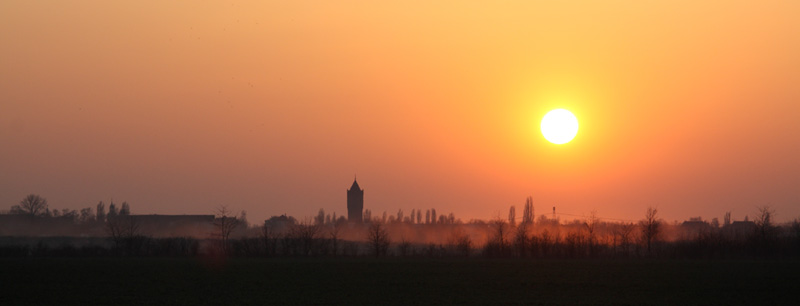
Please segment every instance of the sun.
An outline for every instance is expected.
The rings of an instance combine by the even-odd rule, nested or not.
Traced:
[[[554,144],[564,144],[569,142],[577,135],[578,129],[578,120],[571,112],[565,109],[555,109],[547,113],[543,118],[541,122],[541,131],[545,139]]]

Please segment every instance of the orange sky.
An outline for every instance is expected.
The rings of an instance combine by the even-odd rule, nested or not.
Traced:
[[[757,206],[771,205],[780,221],[800,217],[800,7],[798,1],[646,1],[539,2],[323,1],[140,1],[124,4],[114,1],[8,1],[0,3],[0,209],[8,209],[29,193],[42,194],[54,208],[83,208],[102,200],[129,201],[135,213],[209,214],[220,204],[247,211],[251,222],[284,213],[300,217],[312,215],[320,208],[345,214],[345,192],[356,173],[365,192],[365,207],[376,213],[432,207],[464,219],[503,216],[511,204],[521,210],[526,196],[533,195],[537,215],[557,206],[559,212],[582,215],[596,209],[598,216],[638,220],[650,204],[667,220],[720,217],[729,210],[736,220],[755,213]],[[546,142],[537,128],[542,115],[553,108],[568,108],[582,124],[576,139],[560,147]]]

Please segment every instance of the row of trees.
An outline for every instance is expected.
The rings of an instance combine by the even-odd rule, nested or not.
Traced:
[[[379,216],[373,216],[373,212],[369,209],[363,211],[363,221],[369,223],[373,222],[390,223],[423,224],[452,224],[461,223],[462,221],[456,218],[454,213],[437,215],[436,209],[425,209],[424,218],[422,209],[412,209],[407,216],[403,209],[399,209],[396,214],[390,214],[385,211]],[[337,216],[335,212],[326,214],[325,209],[320,209],[312,221],[317,224],[330,224],[347,220],[344,216]]]
[[[232,239],[231,255],[262,256],[334,256],[338,255],[407,256],[439,257],[444,256],[469,256],[539,258],[625,257],[731,257],[754,256],[800,256],[800,220],[781,227],[772,223],[773,211],[765,207],[753,223],[744,223],[745,227],[730,225],[719,227],[690,227],[678,224],[669,224],[658,218],[658,209],[648,208],[640,222],[604,222],[594,212],[584,219],[566,223],[544,217],[533,222],[532,205],[526,205],[524,221],[516,224],[499,217],[487,222],[478,220],[444,227],[420,227],[404,223],[385,223],[380,220],[373,220],[362,225],[348,223],[342,219],[338,222],[297,221],[291,217],[273,218],[260,227],[259,238]]]
[[[238,217],[224,205],[217,209],[212,229],[200,239],[188,241],[203,241],[200,251],[235,256],[355,256],[361,255],[388,256],[473,256],[500,257],[686,257],[789,256],[800,255],[800,219],[786,225],[775,225],[773,219],[774,211],[767,207],[762,207],[753,221],[731,222],[727,214],[723,225],[696,220],[682,224],[668,224],[659,218],[657,208],[648,208],[640,222],[605,222],[593,211],[588,217],[567,223],[541,215],[535,221],[532,197],[526,200],[521,218],[517,218],[515,208],[510,208],[508,219],[496,218],[489,221],[474,220],[464,223],[449,217],[445,218],[435,226],[419,226],[401,211],[393,218],[369,218],[362,224],[349,223],[345,218],[327,214],[322,210],[314,217],[300,222],[289,216],[273,217],[257,227],[248,227],[244,212]],[[136,218],[132,217],[127,203],[119,210],[112,204],[107,215],[101,202],[97,207],[93,223],[103,219],[103,228],[117,253],[137,254],[155,240],[142,234]],[[31,194],[11,209],[14,213],[42,219],[49,218],[46,199]],[[421,210],[412,210],[412,216],[421,216]]]
[[[454,213],[444,214],[437,215],[436,208],[426,209],[425,211],[423,220],[423,213],[421,209],[412,209],[409,215],[408,215],[400,208],[396,214],[392,215],[384,211],[380,217],[373,215],[371,209],[366,209],[363,214],[363,220],[366,222],[397,223],[416,224],[454,224],[462,222],[456,218]],[[321,208],[320,213],[325,213]]]
[[[32,219],[60,218],[83,224],[97,222],[105,222],[107,218],[114,218],[118,216],[131,215],[130,205],[124,201],[119,208],[112,201],[108,208],[108,213],[106,213],[105,203],[101,201],[96,205],[96,209],[94,212],[91,206],[78,210],[74,210],[66,208],[59,210],[55,209],[51,210],[46,199],[36,194],[31,194],[22,199],[19,204],[12,206],[9,212],[11,214],[28,216]]]

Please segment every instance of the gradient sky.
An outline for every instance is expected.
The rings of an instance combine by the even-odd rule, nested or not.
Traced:
[[[220,204],[248,212],[250,222],[285,213],[299,217],[313,215],[320,207],[343,216],[354,173],[365,190],[365,207],[376,213],[432,207],[466,220],[506,215],[510,204],[521,210],[527,196],[533,196],[537,214],[551,210],[583,216],[594,209],[600,217],[639,220],[648,206],[655,206],[666,221],[720,217],[727,211],[740,220],[764,204],[775,208],[779,222],[800,217],[800,4],[796,1],[223,1],[0,1],[0,208],[5,211],[31,192],[47,197],[52,208],[83,208],[102,201],[129,202],[134,213],[209,214]],[[577,137],[567,145],[552,145],[543,139],[537,125],[546,112],[555,108],[569,108],[582,124]]]

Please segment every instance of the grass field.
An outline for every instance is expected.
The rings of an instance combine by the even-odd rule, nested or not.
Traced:
[[[232,259],[222,263],[199,259],[135,258],[27,258],[22,259],[0,259],[0,305],[128,304],[133,305],[171,304],[180,305],[311,304],[363,305],[380,304],[414,305],[425,304],[569,304],[595,305],[616,304],[641,305],[743,304],[756,305],[800,305],[800,261],[654,261],[568,260],[560,261],[502,260],[298,259]]]

